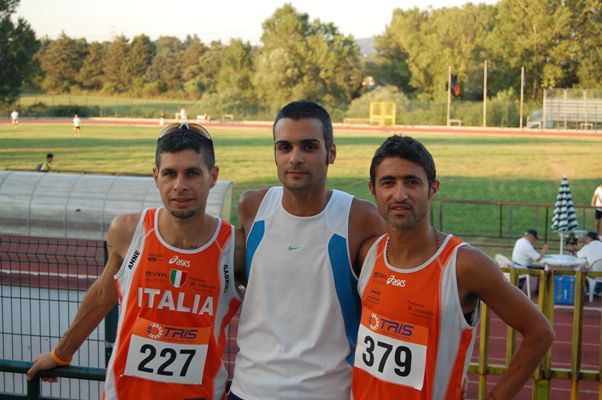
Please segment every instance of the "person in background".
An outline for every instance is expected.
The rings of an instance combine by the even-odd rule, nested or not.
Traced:
[[[584,240],[584,245],[576,253],[577,257],[581,258],[585,258],[590,266],[595,262],[602,259],[602,242],[600,241],[598,233],[590,231],[585,235]],[[600,269],[602,271],[602,265]]]
[[[469,245],[454,235],[438,231],[431,225],[430,214],[433,200],[440,186],[432,156],[420,142],[410,137],[395,136],[389,138],[378,148],[371,162],[369,188],[385,221],[388,232],[377,239],[363,243],[360,253],[367,252],[358,283],[362,304],[362,312],[354,360],[352,391],[353,400],[400,399],[427,400],[461,399],[479,321],[479,309],[481,300],[509,326],[522,334],[523,340],[515,352],[505,373],[489,391],[488,400],[512,399],[521,390],[553,342],[554,334],[551,325],[531,301],[505,279],[496,263],[481,251]]]
[[[600,229],[600,224],[602,216],[602,182],[595,190],[591,202],[591,206],[596,207],[595,212],[595,228],[597,233],[599,234],[601,233]]]
[[[517,240],[514,246],[512,256],[512,261],[517,267],[542,268],[535,263],[541,260],[548,250],[548,245],[544,244],[540,252],[535,251],[535,246],[538,239],[538,232],[534,229],[530,228],[525,232],[524,236]]]
[[[161,109],[160,114],[159,124],[162,128],[164,126],[165,122],[165,113],[164,109]]]
[[[10,116],[11,118],[12,124],[15,129],[18,127],[19,123],[19,114],[17,110],[15,109],[13,109]]]
[[[81,121],[77,114],[75,114],[73,120],[73,124],[75,136],[79,137],[80,135],[80,129]]]
[[[52,164],[54,157],[53,153],[47,153],[45,162],[37,165],[36,170],[40,172],[50,172],[52,168]]]

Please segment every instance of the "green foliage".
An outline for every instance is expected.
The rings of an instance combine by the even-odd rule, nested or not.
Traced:
[[[86,41],[72,39],[66,36],[64,32],[54,41],[45,42],[41,52],[40,60],[41,66],[45,73],[42,83],[42,88],[51,93],[65,93],[70,91],[70,88],[78,83],[77,76],[82,66],[87,47]]]
[[[22,85],[33,77],[37,69],[37,65],[33,56],[39,47],[39,43],[35,36],[35,34],[29,25],[24,19],[20,18],[13,20],[12,15],[15,11],[19,3],[19,0],[0,0],[0,105],[5,104],[12,104],[18,97],[21,91]]]
[[[77,76],[77,80],[82,88],[97,91],[103,87],[104,78],[103,63],[105,51],[105,46],[99,43],[92,43],[88,48],[87,54],[84,60]]]
[[[561,87],[564,79],[564,67],[578,52],[578,44],[571,37],[570,22],[572,14],[568,6],[560,1],[538,0],[504,0],[499,3],[495,26],[490,35],[488,45],[492,56],[515,70],[520,70],[521,65],[525,67],[531,83],[530,90],[532,98],[539,98],[543,88]]]
[[[105,77],[105,83],[103,87],[103,92],[108,94],[115,93],[120,93],[126,91],[126,86],[129,82],[129,76],[127,72],[125,61],[127,59],[128,49],[128,40],[125,36],[121,35],[115,38],[107,48],[103,62],[104,62],[103,69]]]
[[[88,43],[83,39],[72,39],[63,34],[55,40],[44,39],[33,61],[30,53],[38,48],[33,33],[22,20],[19,47],[8,40],[0,39],[0,98],[10,91],[13,100],[22,82],[29,82],[38,60],[42,68],[34,83],[48,93],[97,93],[145,98],[166,97],[194,100],[201,113],[209,112],[213,115],[232,114],[257,118],[272,114],[289,101],[305,98],[323,103],[335,119],[366,113],[366,106],[378,92],[372,93],[373,87],[362,86],[363,82],[376,82],[376,88],[394,86],[403,97],[398,99],[399,122],[436,124],[445,123],[448,68],[457,76],[462,95],[453,99],[452,114],[466,125],[481,125],[480,104],[483,94],[483,63],[488,61],[487,94],[491,101],[487,125],[513,126],[518,119],[515,93],[519,93],[521,66],[526,70],[526,98],[540,102],[543,88],[569,87],[602,88],[602,3],[598,0],[502,0],[494,5],[468,3],[460,7],[395,10],[383,34],[375,38],[376,53],[363,60],[352,36],[342,35],[334,24],[313,19],[286,3],[264,21],[260,47],[237,39],[227,44],[217,41],[205,44],[195,34],[182,39],[165,35],[154,40],[143,34],[130,39],[121,35],[106,43]],[[19,0],[0,0],[0,35],[13,26],[9,17]],[[3,68],[9,56],[21,60],[21,68]],[[20,51],[19,55],[10,55],[12,50]]]
[[[255,82],[258,98],[275,112],[289,101],[303,98],[320,101],[330,108],[339,108],[349,103],[354,93],[358,91],[361,84],[361,66],[358,47],[349,36],[341,35],[333,24],[326,24],[316,20],[310,22],[308,14],[299,12],[289,4],[285,4],[263,23],[262,48],[258,56]]]

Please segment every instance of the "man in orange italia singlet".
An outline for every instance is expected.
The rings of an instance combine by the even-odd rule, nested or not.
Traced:
[[[365,243],[360,251],[365,258],[358,284],[363,305],[353,369],[352,393],[354,400],[377,399],[436,400],[461,398],[462,384],[467,372],[479,318],[478,312],[479,300],[483,301],[507,324],[522,334],[523,339],[506,372],[488,395],[487,400],[512,399],[529,378],[552,343],[554,335],[551,325],[524,294],[506,281],[496,264],[482,252],[468,245],[455,236],[436,231],[431,224],[429,215],[432,201],[439,188],[434,162],[431,155],[421,143],[409,137],[392,136],[381,145],[372,159],[369,187],[387,224],[387,233],[374,241]]]
[[[110,225],[107,239],[109,258],[103,273],[89,289],[72,324],[52,352],[37,356],[34,365],[27,373],[30,379],[39,371],[70,363],[73,354],[119,299],[120,309],[116,343],[108,366],[103,399],[223,399],[226,386],[227,373],[221,358],[226,344],[225,328],[240,306],[240,298],[234,282],[235,234],[232,224],[205,213],[209,190],[215,185],[218,175],[214,160],[213,142],[208,132],[200,125],[183,123],[166,126],[158,139],[153,176],[164,206],[158,209],[148,209],[140,213],[117,216]],[[57,378],[42,378],[53,382]]]

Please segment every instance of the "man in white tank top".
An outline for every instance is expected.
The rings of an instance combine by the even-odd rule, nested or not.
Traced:
[[[529,378],[553,342],[554,334],[550,324],[529,298],[506,281],[499,268],[488,256],[451,235],[436,231],[430,223],[431,205],[440,183],[436,178],[435,164],[431,155],[421,143],[409,137],[392,136],[381,145],[373,157],[370,169],[370,189],[375,199],[380,213],[386,221],[387,233],[371,247],[362,270],[359,282],[363,305],[353,376],[353,400],[376,399],[438,399],[460,398],[462,382],[469,364],[478,316],[478,304],[480,298],[507,324],[522,334],[523,339],[505,373],[487,396],[489,400],[514,398]],[[371,244],[367,241],[362,247],[362,255]]]
[[[384,224],[373,204],[326,187],[328,166],[334,162],[336,154],[330,117],[320,105],[309,101],[297,101],[286,106],[278,113],[273,127],[275,160],[281,187],[244,192],[239,203],[239,219],[246,238],[246,276],[248,280],[238,331],[239,352],[236,359],[230,399],[257,400],[334,400],[349,399],[352,361],[359,319],[359,299],[357,295],[357,275],[353,268],[358,265],[358,249],[363,241],[384,232]]]

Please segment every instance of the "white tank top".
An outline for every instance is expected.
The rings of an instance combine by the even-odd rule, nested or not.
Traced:
[[[349,213],[353,197],[346,193],[334,190],[324,210],[315,216],[299,217],[289,214],[282,206],[282,187],[274,187],[267,192],[260,206],[247,239],[246,258],[248,283],[238,330],[238,343],[240,350],[236,358],[234,376],[231,391],[243,400],[335,400],[348,399],[350,395],[352,357],[356,340],[360,311],[359,297],[357,293],[357,278],[352,269],[348,247],[348,227]]]

